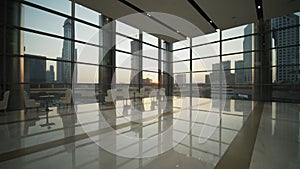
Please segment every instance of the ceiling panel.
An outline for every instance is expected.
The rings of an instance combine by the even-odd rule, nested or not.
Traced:
[[[196,11],[190,4],[187,0],[164,0],[162,4],[161,0],[151,0],[146,1],[136,0],[127,0],[130,2],[136,6],[137,6],[145,11],[150,12],[160,12],[154,16],[156,17],[156,18],[175,29],[188,36],[189,37],[199,36],[199,29],[202,32],[207,33],[205,34],[215,32],[215,29]],[[185,25],[183,20],[184,20],[191,23],[197,27],[199,28],[196,31],[195,27],[190,27],[190,25]],[[165,13],[176,16],[171,18],[164,15],[158,14],[160,13]],[[182,20],[178,20],[174,19],[177,17],[181,18],[182,18]]]
[[[264,19],[269,19],[285,15],[300,11],[300,0],[263,0],[263,7],[264,15]]]
[[[195,0],[197,3],[202,9],[212,20],[218,27],[222,30],[254,22],[258,19],[257,18],[255,6],[255,0]]]

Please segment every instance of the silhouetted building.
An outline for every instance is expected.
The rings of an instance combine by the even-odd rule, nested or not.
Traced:
[[[299,46],[296,44],[299,44],[299,26],[291,28],[285,29],[281,29],[273,32],[273,36],[275,41],[275,47],[279,47],[291,45],[297,45],[292,47],[284,48],[280,48],[276,49],[276,65],[278,66],[276,70],[276,78],[277,82],[293,82],[298,81],[298,77],[299,65],[291,66],[280,66],[282,65],[286,65],[299,64]],[[276,18],[272,19],[271,22],[272,29],[276,29],[278,28],[291,26],[300,24],[299,23],[299,16],[298,16],[294,14],[290,14],[290,15],[283,16]]]
[[[48,82],[54,82],[54,66],[52,65],[50,65],[50,70],[47,70],[46,75],[47,79],[46,77],[47,81]]]
[[[243,47],[243,51],[252,51],[253,49],[253,40],[252,36],[246,36],[245,38],[244,36]],[[244,68],[251,68],[252,66],[252,52],[247,52],[243,54]],[[244,72],[244,82],[242,83],[251,84],[252,82],[252,70],[250,69],[245,69]],[[248,24],[244,29],[244,34],[247,35],[252,34],[252,24]]]
[[[60,81],[70,83],[71,83],[73,78],[73,83],[74,82],[77,83],[77,75],[78,75],[77,71],[77,66],[74,66],[73,77],[74,78],[71,77],[72,75],[71,69],[72,67],[70,62],[63,62],[65,63],[60,63],[60,65],[58,69],[61,69],[62,71],[63,72],[58,72],[58,71],[56,72],[61,74],[58,76],[62,76],[57,80]],[[66,38],[63,43],[62,54],[62,58],[60,59],[67,61],[72,61],[72,51],[71,53],[72,47],[72,43],[70,40],[66,40]],[[68,38],[72,38],[72,28],[71,19],[66,19],[63,26],[64,30],[64,37]],[[74,52],[74,60],[76,63],[77,59],[77,49],[75,49]]]
[[[42,56],[31,55],[25,54],[24,57],[24,67],[25,73],[24,71],[25,77],[24,76],[25,82],[31,83],[38,82],[45,82],[46,80],[46,57]]]
[[[244,69],[244,61],[242,60],[238,60],[240,61],[235,61],[235,70],[236,68],[235,73],[235,83],[237,84],[241,84],[245,82]]]

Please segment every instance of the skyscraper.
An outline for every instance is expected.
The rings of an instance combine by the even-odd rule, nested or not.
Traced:
[[[252,52],[248,52],[243,54],[244,65],[242,66],[245,68],[244,71],[244,83],[248,84],[252,83],[252,70],[250,69],[252,66]],[[253,48],[252,43],[253,45],[253,40],[252,36],[246,36],[245,38],[244,36],[243,47],[243,51],[252,51]],[[252,24],[248,24],[244,29],[244,34],[247,35],[252,34]]]
[[[59,81],[71,83],[72,81],[71,63],[67,62],[63,63],[59,63],[59,66],[57,66],[57,69],[61,69],[63,71],[57,71],[58,74],[60,74],[57,79]],[[70,40],[66,40],[66,38],[63,43],[62,53],[62,57],[61,59],[66,61],[70,61],[72,60],[71,55],[72,57],[72,51],[71,53],[72,47],[72,43]],[[71,19],[66,19],[63,26],[64,30],[64,37],[68,38],[72,38],[72,26]],[[73,77],[73,82],[77,83],[77,66],[74,66]],[[77,49],[75,49],[74,52],[74,61],[77,61]],[[62,77],[59,77],[60,76]]]
[[[277,82],[294,82],[298,80],[299,66],[297,65],[293,66],[290,65],[294,64],[299,64],[299,26],[291,28],[278,30],[273,32],[273,37],[275,41],[275,47],[281,47],[291,45],[298,45],[284,48],[277,48],[276,51],[276,66],[277,64],[276,78]],[[282,16],[271,20],[271,25],[272,29],[276,29],[278,28],[291,26],[300,24],[299,23],[299,16],[298,16],[294,14],[289,14],[291,15]],[[291,66],[281,66],[283,65],[289,65]]]
[[[47,82],[53,82],[54,80],[54,66],[52,65],[50,65],[50,70],[47,70],[46,73],[46,78]]]
[[[41,56],[31,55],[25,54],[24,67],[25,73],[25,81],[30,83],[39,82],[45,82],[46,78],[46,58],[45,56]]]
[[[131,84],[135,85],[139,84],[139,80],[142,79],[141,70],[140,72],[141,68],[142,58],[139,56],[136,55],[140,55],[141,51],[141,43],[138,41],[132,41],[131,44],[131,53],[133,53],[133,55],[131,57],[131,68],[137,70],[131,70]]]
[[[245,82],[244,67],[244,61],[242,60],[237,60],[239,61],[235,61],[235,66],[236,70],[235,71],[235,83],[237,84],[241,84]]]

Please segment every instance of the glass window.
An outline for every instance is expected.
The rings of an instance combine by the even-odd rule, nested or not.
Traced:
[[[191,46],[190,45],[190,39],[188,38],[185,40],[184,40],[173,43],[173,50],[175,50],[187,47]]]
[[[158,71],[158,61],[156,60],[145,58],[143,58],[143,70]]]
[[[249,25],[244,25],[237,27],[236,27],[222,31],[222,39],[232,38],[234,37],[246,35],[253,34],[254,32],[253,24],[247,24]]]
[[[181,62],[173,63],[173,72],[175,73],[190,72],[190,62],[188,61],[183,61],[185,62]]]
[[[98,70],[99,72],[98,68],[99,68],[98,66],[94,66],[82,64],[76,64],[78,72],[77,70],[77,75],[78,73],[77,82],[80,83],[98,83]]]
[[[193,60],[193,71],[205,71],[214,69],[212,67],[212,65],[217,64],[220,62],[220,58],[218,57],[211,57],[213,58],[209,58],[201,59]]]
[[[99,62],[99,58],[102,58],[100,57],[99,56],[99,52],[100,48],[98,47],[88,45],[84,44],[76,43],[75,46],[76,51],[77,55],[77,61],[80,62],[90,63],[94,64],[98,64]]]
[[[249,36],[241,38],[225,41],[222,44],[222,54],[225,54],[239,52],[251,51],[254,50],[254,36]]]
[[[125,53],[116,51],[116,66],[119,67],[127,68],[131,68],[131,61],[132,55],[130,54]]]
[[[120,33],[127,36],[138,39],[139,37],[139,31],[138,29],[131,26],[122,22],[118,21],[116,21],[116,32]]]
[[[151,46],[150,46],[146,44],[142,44],[143,48],[142,46],[143,51],[142,49],[143,53],[143,56],[147,56],[155,59],[158,59],[158,48]]]
[[[158,84],[158,73],[149,72],[145,71],[143,71],[143,85],[149,85]]]
[[[25,5],[21,5],[24,7],[24,27],[53,34],[59,35],[61,36],[65,36],[63,31],[69,28],[69,29],[71,33],[71,27],[64,27],[64,23],[68,23],[66,18],[53,14]]]
[[[190,49],[184,49],[182,50],[174,51],[173,54],[173,61],[185,60],[190,59]]]
[[[195,47],[192,48],[192,58],[199,58],[211,56],[216,56],[220,55],[219,48],[219,43],[211,43],[211,44]]]
[[[219,32],[214,32],[216,33],[213,33],[206,35],[199,36],[192,39],[192,43],[193,47],[195,45],[199,45],[209,43],[216,41],[219,41],[220,39]]]
[[[99,33],[100,32],[98,28],[93,27],[83,24],[79,22],[75,22],[75,39],[78,40],[98,45],[102,44],[101,42],[100,44]]]
[[[54,38],[37,34],[28,32],[24,32],[24,46],[25,54],[29,54],[33,55],[42,56],[54,59],[63,57],[65,61],[66,60],[71,60],[71,41]]]
[[[143,42],[146,42],[153,45],[158,46],[158,38],[145,32],[143,32]]]
[[[60,12],[68,15],[71,15],[71,1],[69,0],[49,0],[51,1],[47,0],[24,0],[41,6]]]
[[[101,15],[101,14],[95,11],[85,7],[81,5],[76,3],[75,6],[75,17],[83,20],[94,24],[97,25],[101,26],[103,25],[99,23],[99,18]]]
[[[130,76],[131,77],[132,70],[124,69],[117,68],[115,73],[116,79],[116,83],[119,84],[130,84],[131,80]]]
[[[128,52],[131,52],[131,44],[132,40],[122,36],[116,35],[116,49]]]

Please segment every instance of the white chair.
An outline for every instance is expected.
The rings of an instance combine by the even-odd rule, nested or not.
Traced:
[[[65,92],[65,96],[60,98],[60,105],[67,105],[67,106],[71,104],[72,92],[72,90],[71,89],[67,89]]]
[[[2,101],[0,101],[0,110],[2,110],[6,111],[8,103],[9,95],[10,91],[6,91],[4,94],[4,97]]]
[[[24,92],[24,102],[26,110],[32,108],[36,108],[37,110],[38,111],[39,111],[40,103],[36,102],[37,101],[33,99],[29,99],[28,93],[25,91]]]

